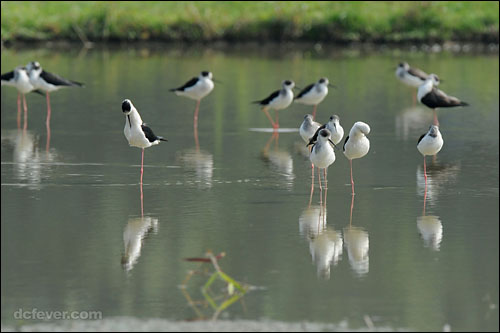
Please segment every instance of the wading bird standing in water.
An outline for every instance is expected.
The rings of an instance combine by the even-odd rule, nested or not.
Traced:
[[[282,82],[282,89],[273,92],[266,98],[262,100],[252,102],[252,103],[259,104],[262,108],[262,110],[266,115],[270,121],[273,128],[278,130],[279,126],[278,115],[278,111],[286,108],[292,103],[294,95],[292,90],[295,86],[294,82],[290,80],[286,80]],[[273,121],[271,117],[268,112],[268,109],[274,109],[276,121]]]
[[[18,66],[12,71],[1,75],[1,85],[5,85],[14,86],[18,90],[17,107],[18,105],[17,122],[17,127],[20,128],[21,118],[21,95],[22,95],[24,111],[24,129],[27,130],[27,106],[25,94],[26,94],[34,90],[34,88],[30,81],[26,67]]]
[[[196,132],[197,127],[199,108],[201,99],[208,95],[212,91],[214,87],[213,76],[211,72],[207,71],[202,71],[198,77],[193,78],[180,87],[169,90],[176,93],[175,94],[179,96],[184,96],[196,100],[197,102],[194,115],[194,128]]]
[[[363,122],[359,121],[354,124],[344,142],[343,148],[344,154],[348,159],[350,163],[350,170],[352,190],[352,195],[354,195],[354,185],[352,171],[352,160],[363,157],[368,153],[370,147],[370,143],[366,135],[370,134],[370,129],[369,125]]]
[[[328,87],[335,87],[334,85],[330,84],[328,78],[320,78],[317,83],[313,83],[307,86],[301,91],[299,93],[294,100],[296,102],[302,104],[309,105],[313,105],[313,113],[312,115],[314,121],[315,119],[317,107],[324,99],[328,93]]]
[[[428,132],[420,137],[417,144],[417,148],[424,158],[424,171],[425,183],[427,184],[426,164],[426,160],[425,155],[434,155],[438,153],[441,149],[444,143],[442,136],[439,130],[439,127],[435,125],[431,125]]]
[[[437,117],[436,108],[441,107],[447,107],[468,106],[469,104],[460,100],[456,97],[450,96],[445,93],[437,88],[436,87],[439,82],[439,78],[434,74],[430,74],[424,83],[418,88],[418,92],[417,97],[420,103],[421,103],[432,109],[434,113],[434,125],[439,126],[439,123]]]
[[[122,103],[122,110],[126,118],[124,130],[124,134],[130,145],[131,146],[142,148],[141,173],[140,183],[142,186],[144,157],[144,149],[160,143],[160,141],[168,141],[160,136],[156,136],[153,132],[142,120],[140,115],[130,100],[126,99]]]

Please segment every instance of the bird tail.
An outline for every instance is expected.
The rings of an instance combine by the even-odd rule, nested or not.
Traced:
[[[178,88],[171,88],[173,89],[169,89],[169,91],[174,92],[178,90]]]
[[[40,95],[45,96],[45,94],[39,89],[35,90],[34,90],[31,92],[39,94]]]
[[[158,137],[159,140],[162,141],[168,141],[168,140],[162,137]]]
[[[460,106],[468,106],[470,105],[466,102],[461,101],[460,104]]]

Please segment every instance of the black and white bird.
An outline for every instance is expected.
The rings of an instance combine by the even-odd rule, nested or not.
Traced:
[[[445,93],[437,88],[436,87],[439,83],[439,78],[434,74],[430,74],[423,84],[419,86],[418,91],[417,97],[420,103],[421,103],[432,109],[434,113],[434,125],[439,125],[437,117],[436,108],[464,106],[468,106],[469,104],[460,100],[456,97],[450,96]]]
[[[428,155],[435,155],[441,150],[444,143],[442,136],[437,125],[431,125],[428,132],[420,137],[417,144],[417,148],[419,152],[423,155],[424,159],[424,172],[425,182],[427,183],[426,165],[426,161],[425,156]]]
[[[46,71],[41,67],[40,63],[36,61],[31,61],[33,62],[28,63],[26,67],[28,72],[30,82],[33,86],[35,90],[46,92],[47,112],[46,124],[47,128],[49,128],[51,112],[50,99],[50,92],[56,91],[62,88],[67,87],[83,87],[84,85],[82,83],[66,79],[59,76]]]
[[[300,127],[299,128],[299,133],[302,138],[304,142],[309,143],[310,139],[314,136],[318,129],[321,125],[313,120],[313,116],[309,114],[306,114],[302,123]]]
[[[412,67],[406,62],[401,62],[398,66],[395,73],[397,78],[404,83],[409,86],[417,88],[425,82],[429,75],[423,71],[417,68]]]
[[[273,128],[275,129],[279,128],[278,115],[278,111],[286,108],[292,103],[294,95],[292,90],[295,86],[294,82],[290,80],[286,80],[282,82],[282,89],[275,91],[266,98],[262,100],[251,102],[257,104],[258,104],[262,107],[262,111],[266,114],[271,123]],[[275,113],[276,121],[274,121],[268,113],[268,109],[274,109]]]
[[[336,145],[341,142],[342,139],[344,135],[344,130],[342,126],[340,124],[340,119],[338,115],[332,115],[329,119],[329,121],[317,129],[316,133],[312,136],[309,142],[309,144],[313,144],[317,139],[319,131],[324,128],[328,129],[329,130],[331,134],[331,138],[335,145]]]
[[[313,145],[310,157],[310,161],[318,168],[324,170],[324,174],[325,186],[327,183],[327,169],[330,165],[334,163],[336,158],[334,150],[335,145],[331,139],[331,135],[330,131],[326,129],[319,130],[318,140]],[[319,184],[321,190],[321,184],[320,169],[318,172]]]
[[[350,163],[350,168],[352,191],[353,196],[354,194],[354,185],[352,173],[352,160],[365,156],[368,152],[370,148],[370,142],[366,135],[370,134],[370,129],[369,125],[363,122],[359,121],[354,124],[344,142],[343,149],[344,154],[348,159]]]
[[[25,94],[26,94],[34,90],[33,86],[30,82],[27,69],[22,66],[18,66],[12,71],[1,75],[1,85],[5,85],[12,86],[16,88],[18,92],[17,105],[18,109],[17,118],[17,122],[18,128],[20,128],[21,116],[21,94],[22,98],[24,110],[24,118],[25,116],[24,127],[26,130],[27,126],[27,106]]]
[[[142,184],[143,175],[144,149],[160,143],[160,141],[168,141],[160,136],[156,136],[153,132],[142,120],[140,115],[137,110],[129,99],[125,99],[122,103],[122,110],[126,118],[124,130],[124,134],[130,146],[142,148],[141,173],[141,179],[140,183]]]
[[[313,105],[313,120],[315,119],[317,107],[324,99],[328,93],[328,87],[335,87],[328,82],[330,81],[326,78],[321,78],[315,83],[313,83],[307,86],[302,90],[299,93],[294,100],[297,103],[308,105]]]
[[[208,95],[214,88],[214,82],[212,73],[208,71],[202,71],[199,76],[191,79],[183,85],[177,88],[170,89],[170,91],[175,92],[176,95],[180,96],[184,96],[197,101],[194,117],[194,125],[195,131],[197,128],[197,124],[199,108],[201,99]]]

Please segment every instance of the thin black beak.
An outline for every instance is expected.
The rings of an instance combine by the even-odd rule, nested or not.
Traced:
[[[338,149],[337,145],[330,139],[328,139],[329,142],[337,149]]]
[[[337,89],[337,86],[334,85],[329,83],[328,86],[332,88]]]
[[[212,81],[219,84],[222,84],[222,82],[216,79],[212,78]]]
[[[299,86],[294,86],[293,90],[294,89],[300,90],[303,88],[297,87]]]

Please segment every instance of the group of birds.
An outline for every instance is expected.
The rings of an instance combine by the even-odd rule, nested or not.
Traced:
[[[436,155],[441,149],[444,143],[439,127],[439,122],[437,118],[436,108],[447,108],[463,106],[468,106],[469,104],[453,96],[448,95],[436,87],[442,82],[436,74],[428,74],[417,68],[412,68],[407,62],[401,62],[396,69],[396,77],[409,86],[414,88],[418,88],[417,93],[417,98],[419,102],[433,110],[434,116],[434,122],[430,127],[427,133],[420,136],[417,143],[417,149],[423,155],[424,161],[424,173],[425,181],[427,184],[426,161],[426,155]]]
[[[21,95],[24,109],[24,129],[27,129],[27,104],[25,95],[28,93],[33,92],[41,94],[45,93],[47,102],[47,115],[46,122],[47,128],[49,128],[51,112],[50,101],[50,93],[64,87],[83,87],[83,84],[78,82],[66,79],[46,71],[41,67],[40,63],[36,61],[32,61],[25,66],[19,66],[7,73],[1,75],[1,84],[4,85],[14,86],[18,91],[17,107],[18,105],[17,122],[18,128],[20,128],[21,118]]]
[[[264,99],[252,102],[259,104],[275,130],[279,129],[278,111],[287,108],[293,102],[313,106],[313,113],[306,115],[299,129],[299,133],[310,149],[310,157],[314,177],[314,166],[323,170],[325,183],[327,175],[327,169],[335,160],[335,150],[345,134],[338,115],[331,116],[328,122],[322,125],[314,121],[317,107],[324,99],[328,93],[328,87],[334,87],[327,78],[320,78],[318,81],[307,86],[295,97],[292,90],[296,88],[293,80],[283,80],[281,89],[275,91]],[[418,87],[417,100],[434,111],[434,123],[426,134],[422,135],[418,141],[417,148],[424,157],[424,173],[426,180],[425,155],[436,155],[444,145],[437,118],[436,108],[464,106],[468,104],[436,88],[441,82],[436,74],[427,74],[421,70],[410,66],[405,62],[399,64],[396,70],[396,77],[411,87]],[[1,83],[17,87],[18,93],[18,128],[20,128],[21,100],[22,95],[25,115],[24,129],[27,125],[27,107],[25,95],[30,92],[45,93],[47,100],[47,126],[49,126],[51,109],[49,93],[64,87],[83,87],[82,83],[66,79],[43,70],[39,62],[34,61],[1,75]],[[160,136],[155,135],[151,128],[144,123],[139,113],[130,100],[126,98],[122,103],[122,110],[126,118],[124,133],[129,145],[142,149],[141,174],[141,185],[143,173],[144,149],[168,140]],[[342,146],[343,152],[350,162],[352,194],[354,194],[354,183],[352,175],[352,160],[366,156],[371,145],[367,137],[370,132],[369,125],[359,120],[352,127]],[[200,101],[214,89],[214,81],[212,73],[208,71],[202,71],[198,77],[194,77],[182,86],[169,90],[177,94],[197,101],[194,115],[194,129],[196,133]],[[268,114],[270,109],[275,110],[275,120]],[[319,174],[320,184],[321,189],[321,179]]]

